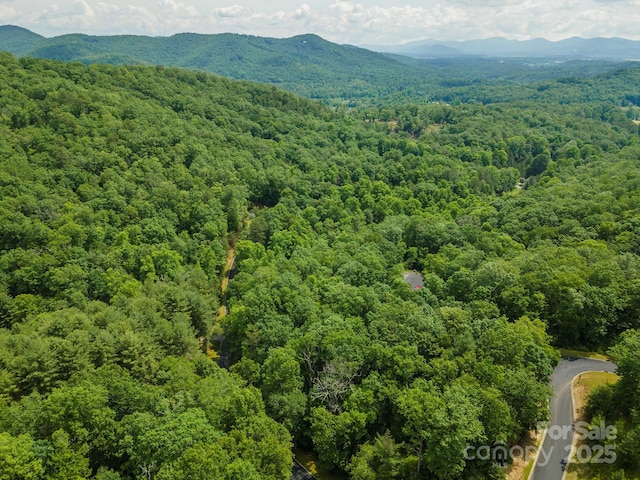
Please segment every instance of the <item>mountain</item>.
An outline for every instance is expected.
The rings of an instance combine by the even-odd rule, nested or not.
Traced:
[[[394,47],[376,47],[380,52],[348,45],[339,45],[310,34],[281,39],[235,34],[206,34],[182,33],[167,37],[153,37],[129,35],[101,36],[70,34],[47,38],[20,27],[0,26],[0,49],[21,56],[96,64],[132,65],[136,64],[172,66],[218,74],[230,78],[270,84],[308,98],[317,99],[333,105],[360,106],[404,101],[421,102],[449,99],[450,87],[478,86],[495,82],[512,82],[517,85],[574,76],[594,76],[620,66],[608,60],[571,60],[570,56],[561,57],[563,62],[551,62],[538,58],[553,56],[560,51],[580,57],[591,51],[612,56],[617,52],[632,50],[637,43],[619,39],[604,42],[599,39],[587,40],[576,38],[554,43],[543,39],[515,42],[499,37],[477,41],[454,42],[420,41]]]
[[[311,34],[280,39],[234,34],[205,34],[184,33],[166,37],[152,37],[128,35],[106,36],[93,36],[81,34],[70,34],[46,39],[20,27],[0,26],[0,48],[16,55],[57,60],[90,63],[166,65],[205,71],[236,79],[242,79],[272,84],[311,98],[329,99],[336,103],[344,102],[348,99],[389,94],[424,84],[424,69],[406,65],[388,56],[365,49],[347,45],[338,45]]]
[[[538,38],[524,41],[510,40],[500,37],[478,40],[444,42],[430,39],[391,46],[366,46],[371,50],[381,52],[398,54],[420,58],[465,56],[506,57],[561,57],[565,59],[606,59],[617,60],[640,59],[640,41],[636,41],[619,38],[595,38],[587,39],[576,37],[554,42],[542,38]]]
[[[4,50],[9,51],[16,55],[24,55],[41,41],[45,40],[45,37],[18,26],[10,25],[0,26],[0,50]]]

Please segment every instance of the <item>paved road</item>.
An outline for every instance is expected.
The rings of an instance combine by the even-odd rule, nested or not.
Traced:
[[[588,371],[605,371],[612,372],[616,369],[613,363],[590,359],[568,357],[562,359],[550,379],[555,395],[550,402],[551,421],[532,476],[532,480],[561,480],[563,476],[561,465],[561,460],[569,455],[573,438],[573,432],[571,428],[573,421],[573,408],[571,394],[571,384],[574,377]],[[559,427],[565,427],[564,433],[560,434]]]

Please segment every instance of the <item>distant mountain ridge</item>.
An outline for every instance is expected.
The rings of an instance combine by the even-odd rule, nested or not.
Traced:
[[[81,34],[68,34],[50,38],[46,38],[20,27],[0,25],[0,49],[16,55],[56,60],[92,63],[164,65],[201,70],[236,79],[242,79],[273,84],[310,98],[349,99],[374,92],[399,91],[423,83],[424,71],[393,59],[387,55],[352,46],[334,44],[316,35],[310,34],[281,39],[226,33],[216,34],[181,33],[167,37],[153,37],[130,35],[96,36]]]
[[[526,57],[530,58],[541,57],[561,57],[567,59],[600,59],[623,60],[640,60],[640,42],[621,38],[586,38],[574,37],[558,41],[551,41],[541,38],[522,41],[508,39],[500,37],[494,37],[486,39],[462,41],[440,41],[431,39],[416,41],[404,44],[387,46],[380,46],[370,45],[364,47],[371,50],[386,53],[391,53],[420,58],[466,56],[507,57]]]
[[[386,48],[384,53],[349,45],[339,45],[310,34],[281,39],[228,33],[220,34],[179,33],[166,38],[130,35],[96,36],[81,34],[70,34],[47,38],[21,27],[0,25],[0,49],[21,57],[26,56],[53,60],[122,65],[158,65],[202,71],[236,79],[270,84],[308,98],[321,100],[329,104],[346,106],[379,105],[383,102],[400,101],[424,102],[443,99],[449,101],[449,89],[453,87],[478,86],[495,82],[512,82],[516,85],[573,76],[592,76],[625,65],[604,58],[606,50],[599,42],[570,39],[563,42],[564,51],[580,52],[591,49],[603,58],[576,60],[561,56],[563,61],[555,62],[536,58],[557,56],[556,43],[540,39],[523,42],[515,42],[502,38],[462,42],[438,42],[430,40]],[[631,51],[639,43],[618,39],[619,43],[605,42],[609,52]]]

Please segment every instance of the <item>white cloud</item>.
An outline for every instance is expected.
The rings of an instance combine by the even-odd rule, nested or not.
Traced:
[[[86,1],[79,0],[66,7],[61,7],[53,5],[48,9],[42,12],[40,18],[44,21],[53,26],[59,28],[66,28],[78,25],[82,27],[89,27],[95,22],[96,14]]]
[[[250,13],[249,9],[240,5],[234,5],[227,7],[217,8],[214,10],[215,14],[221,17],[232,18],[247,17]]]
[[[472,0],[450,0],[450,4],[457,4],[464,5],[468,7],[492,7],[510,5],[515,5],[525,3],[521,0],[486,0],[482,1]]]
[[[17,13],[11,6],[3,4],[4,3],[0,2],[0,19],[6,19],[8,20],[13,18],[16,17]]]
[[[298,8],[294,11],[292,17],[296,20],[302,20],[307,18],[312,15],[312,11],[311,7],[307,4],[303,4]]]
[[[160,3],[160,8],[175,15],[178,15],[182,17],[187,17],[196,18],[200,16],[197,9],[194,6],[185,4],[181,2],[177,3],[172,0],[162,0]]]
[[[403,2],[375,0],[334,0],[328,4],[320,0],[272,0],[237,0],[227,3],[215,2],[214,6],[207,0],[57,0],[43,8],[41,0],[0,0],[0,24],[11,23],[20,25],[45,35],[78,32],[98,34],[127,33],[153,35],[166,35],[186,31],[205,33],[235,32],[267,36],[285,37],[303,33],[315,33],[337,43],[368,44],[391,44],[426,38],[453,40],[499,36],[521,39],[543,37],[555,40],[572,36],[618,36],[640,39],[640,0],[493,0],[397,0]]]

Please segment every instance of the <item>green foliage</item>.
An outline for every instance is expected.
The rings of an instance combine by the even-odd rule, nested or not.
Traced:
[[[418,381],[413,387],[404,391],[397,400],[398,413],[404,420],[403,433],[413,445],[418,457],[416,476],[420,476],[421,464],[425,460],[425,468],[438,478],[457,478],[465,468],[464,450],[466,446],[484,438],[483,426],[478,419],[480,412],[463,387],[455,385],[441,393],[425,382]]]
[[[408,473],[406,469],[407,460],[403,458],[400,448],[403,446],[396,444],[393,438],[388,431],[383,435],[378,435],[372,444],[366,444],[361,447],[357,455],[353,457],[349,469],[351,476],[354,480],[396,479],[405,477]]]
[[[16,55],[56,60],[121,65],[164,65],[208,72],[240,80],[246,80],[269,84],[309,98],[320,99],[334,105],[358,106],[397,103],[421,103],[436,100],[452,103],[486,103],[507,102],[516,98],[539,102],[551,98],[553,102],[567,102],[567,92],[576,93],[588,101],[608,97],[609,91],[593,90],[582,78],[602,75],[634,64],[592,60],[573,60],[553,62],[538,58],[531,59],[487,58],[480,57],[419,59],[395,55],[385,55],[348,45],[337,45],[311,34],[279,39],[226,33],[213,35],[182,33],[169,37],[64,35],[48,39],[20,27],[2,26],[0,38],[0,48]],[[280,123],[269,121],[257,128],[261,135],[276,140],[286,128]],[[415,134],[423,129],[413,118],[403,118],[399,125],[403,131]],[[639,104],[640,93],[635,89],[623,96],[625,106]],[[455,111],[446,109],[437,115],[437,123],[450,122],[455,116]],[[190,103],[178,98],[171,106],[178,112],[187,109]],[[279,95],[273,87],[269,95]],[[28,117],[16,116],[23,121]]]
[[[70,442],[70,437],[64,430],[60,429],[55,432],[51,435],[51,439],[46,448],[46,456],[44,462],[44,466],[47,478],[54,480],[82,480],[90,477],[89,460],[86,455],[89,449],[86,444],[74,445]]]
[[[613,360],[617,366],[616,372],[622,377],[615,385],[615,396],[620,406],[626,414],[628,414],[640,411],[640,358],[637,356],[640,348],[640,331],[636,330],[628,330],[622,334],[617,344],[612,347],[609,352]]]
[[[67,35],[51,38],[40,37],[27,31],[3,28],[4,41],[0,41],[0,48],[16,54],[48,59],[92,63],[163,65],[187,68],[214,73],[237,79],[251,80],[271,84],[309,97],[327,99],[341,103],[350,98],[375,98],[381,94],[401,92],[410,86],[417,88],[420,82],[421,69],[409,66],[381,54],[350,46],[337,45],[326,41],[315,35],[301,35],[286,39],[265,38],[234,34],[202,35],[186,33],[165,38],[125,36],[99,37],[83,35]],[[268,122],[260,127],[261,135],[277,138],[284,127],[277,122]],[[174,110],[188,109],[188,102],[178,100],[173,103]],[[281,95],[274,87],[269,95]],[[367,75],[361,74],[366,69]]]
[[[638,395],[635,329],[640,328],[640,263],[638,130],[620,107],[636,94],[633,68],[574,83],[549,81],[549,88],[476,85],[448,91],[456,100],[474,94],[488,103],[391,105],[369,110],[335,110],[275,89],[172,68],[90,65],[14,58],[3,53],[0,57],[0,150],[0,429],[7,454],[49,478],[253,478],[284,479],[290,476],[292,445],[313,450],[324,467],[357,478],[484,478],[496,474],[490,463],[464,460],[463,449],[472,443],[513,442],[547,416],[548,378],[559,356],[551,345],[602,348],[612,345],[623,379],[615,390],[600,394],[600,408],[613,407],[633,424]],[[236,266],[224,300],[229,313],[217,324],[221,272],[229,246],[235,247]],[[215,327],[233,367],[227,373],[204,355]],[[423,288],[414,290],[401,279],[407,269],[423,274]],[[625,452],[638,446],[630,423]],[[324,49],[321,41],[308,37],[305,48]]]
[[[0,435],[0,478],[4,480],[22,479],[27,480],[37,480],[44,472],[41,459],[37,458],[33,450],[34,446],[32,438],[26,434],[20,435],[15,437],[3,431]]]
[[[617,367],[616,372],[621,377],[615,384],[605,385],[593,391],[589,399],[586,411],[589,420],[594,423],[603,422],[609,425],[615,424],[616,430],[615,446],[617,457],[616,463],[610,466],[608,473],[611,478],[636,478],[640,469],[640,455],[638,454],[640,445],[640,406],[638,402],[638,393],[640,386],[640,362],[638,356],[640,336],[640,331],[633,329],[623,333],[616,344],[609,349],[609,354],[616,363]]]

